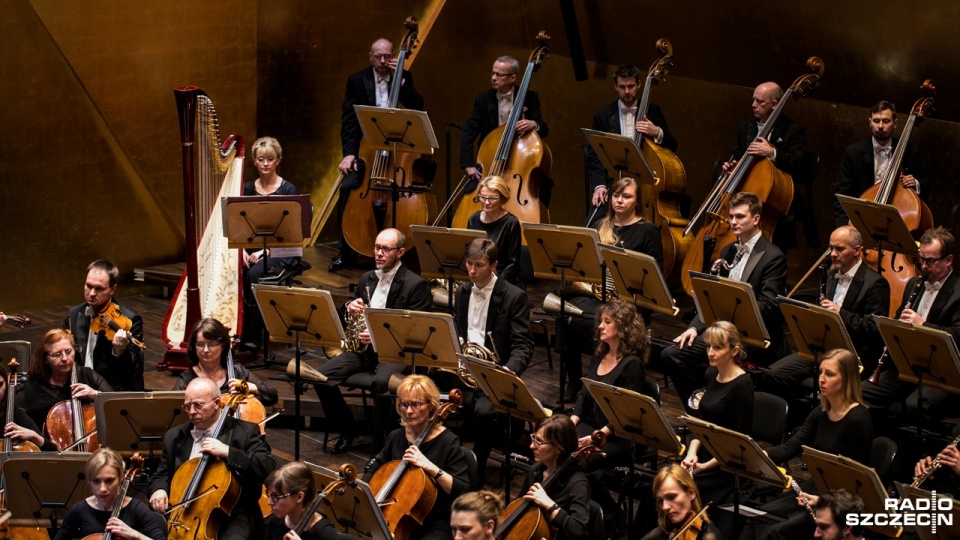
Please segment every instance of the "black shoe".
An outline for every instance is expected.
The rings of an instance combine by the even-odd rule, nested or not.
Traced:
[[[328,266],[328,271],[335,272],[341,270],[350,265],[352,261],[348,260],[342,256],[339,256],[333,263]]]
[[[333,449],[331,450],[331,454],[342,454],[350,451],[352,447],[353,441],[353,437],[341,435]]]

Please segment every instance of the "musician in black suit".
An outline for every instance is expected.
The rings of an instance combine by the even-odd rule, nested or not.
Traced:
[[[343,306],[348,315],[361,317],[365,307],[430,311],[433,304],[429,284],[421,277],[401,264],[400,260],[405,252],[405,235],[396,229],[388,228],[378,234],[374,248],[376,269],[362,274],[352,299]],[[314,384],[328,421],[339,424],[340,437],[333,450],[334,454],[347,452],[351,447],[356,431],[356,423],[337,385],[355,373],[366,371],[375,373],[375,384],[373,391],[375,399],[386,391],[391,376],[404,370],[406,366],[395,364],[381,364],[372,348],[368,347],[364,354],[348,350],[325,362],[319,371],[328,377],[327,384]],[[370,334],[365,329],[356,336],[361,343],[370,345]],[[382,431],[379,439],[375,439],[375,447],[382,438]]]
[[[782,317],[776,297],[785,293],[787,266],[787,261],[781,250],[764,238],[759,227],[762,205],[755,194],[744,192],[734,194],[729,203],[730,230],[738,237],[738,242],[729,244],[722,249],[721,256],[731,267],[729,271],[722,270],[720,275],[747,282],[752,286],[762,318],[770,333],[771,345],[765,350],[747,345],[747,357],[743,364],[747,368],[754,368],[758,365],[768,365],[783,355]],[[707,328],[700,314],[692,321],[690,327],[674,340],[675,346],[664,349],[661,354],[665,369],[670,376],[685,407],[690,394],[703,383],[706,366],[706,346],[700,334]]]
[[[397,60],[394,55],[393,45],[388,39],[380,38],[372,44],[369,57],[372,68],[366,68],[349,76],[346,85],[341,117],[341,141],[343,158],[338,167],[343,176],[338,204],[338,218],[341,225],[341,244],[340,257],[329,267],[330,271],[336,271],[351,263],[355,254],[347,245],[343,235],[343,213],[351,191],[360,187],[365,175],[365,164],[357,159],[359,154],[362,131],[353,105],[388,107],[390,86],[397,67]],[[403,69],[398,101],[407,109],[424,110],[424,100],[415,88],[412,73]]]
[[[495,60],[490,74],[491,88],[476,96],[472,112],[463,127],[461,138],[460,164],[470,178],[465,188],[465,192],[472,192],[481,178],[474,152],[476,142],[482,143],[489,133],[506,122],[512,112],[517,89],[516,81],[519,70],[519,62],[511,56],[501,56]],[[532,90],[527,90],[524,101],[523,117],[515,125],[517,137],[535,130],[542,139],[547,137],[549,129],[542,116],[538,94]],[[548,206],[551,183],[541,185],[539,198]]]
[[[484,238],[473,239],[467,248],[465,259],[471,282],[459,288],[457,300],[457,323],[460,334],[467,341],[487,347],[500,356],[499,362],[519,377],[528,366],[533,352],[533,342],[529,324],[529,311],[526,293],[495,274],[498,258],[498,249],[494,241]],[[487,460],[495,438],[488,435],[506,430],[498,428],[491,400],[480,391],[473,393],[473,406],[477,427],[474,431],[479,434],[473,448],[478,460],[478,477],[483,479]],[[469,402],[465,408],[470,409]]]
[[[143,338],[143,318],[133,310],[116,302],[113,297],[118,285],[119,271],[110,261],[98,260],[88,264],[84,288],[85,303],[71,308],[62,326],[72,331],[77,340],[76,361],[81,365],[90,367],[103,377],[115,391],[144,391],[144,366],[142,350],[132,343],[131,336],[142,342]],[[111,303],[119,306],[120,314],[132,322],[130,331],[118,330],[111,341],[101,334],[90,334],[91,319],[108,309]]]
[[[161,459],[148,484],[149,502],[154,511],[163,512],[168,509],[173,477],[183,464],[192,458],[206,454],[224,461],[233,478],[241,487],[239,498],[229,517],[221,522],[218,536],[220,540],[233,539],[263,538],[263,519],[259,504],[263,480],[278,466],[269,446],[261,439],[259,426],[227,416],[219,433],[215,438],[210,431],[218,421],[220,414],[220,390],[213,380],[202,378],[191,381],[185,392],[183,407],[191,420],[169,430],[164,435]]]
[[[829,239],[830,259],[823,299],[819,302],[820,306],[838,313],[853,342],[864,368],[861,378],[865,380],[872,374],[882,350],[882,339],[871,316],[875,315],[887,317],[889,313],[890,288],[886,279],[861,261],[862,237],[854,226],[844,225],[834,230]],[[795,353],[778,361],[764,374],[763,381],[765,391],[785,397],[795,395],[801,381],[817,376],[817,367],[815,362],[803,359]],[[873,399],[880,403],[896,398],[896,385],[880,385],[862,384],[865,402],[871,407]]]
[[[897,116],[894,103],[881,101],[871,108],[869,119],[872,137],[862,140],[847,147],[844,151],[834,193],[858,198],[871,186],[883,180],[888,172],[899,138],[892,136],[897,127]],[[917,190],[922,199],[927,200],[932,190],[932,181],[928,176],[919,151],[916,145],[908,142],[901,165],[902,173],[900,180],[905,188]],[[850,222],[838,199],[834,198],[836,227]]]
[[[633,138],[639,132],[656,144],[675,152],[679,144],[670,131],[665,118],[659,106],[655,104],[650,104],[643,118],[637,118],[640,95],[642,91],[642,73],[636,66],[625,64],[617,67],[613,76],[614,88],[619,96],[617,100],[597,110],[594,115],[592,130],[618,134]],[[592,187],[593,195],[587,212],[606,203],[608,198],[608,192],[612,179],[608,178],[605,169],[590,144],[585,146],[586,154],[588,180]]]

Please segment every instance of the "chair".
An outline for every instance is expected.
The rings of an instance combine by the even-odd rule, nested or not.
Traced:
[[[375,373],[365,371],[352,374],[339,384],[339,387],[343,393],[344,397],[355,396],[359,395],[361,397],[364,422],[368,423],[371,416],[370,406],[368,400],[375,386]],[[327,448],[330,430],[330,422],[326,421],[323,442],[323,451],[326,452]],[[317,384],[329,384],[327,383],[314,383]]]
[[[789,406],[786,400],[778,396],[763,392],[755,392],[754,397],[754,404],[753,425],[750,433],[750,437],[776,445],[781,444],[784,439],[785,429]]]
[[[871,457],[868,464],[876,471],[881,481],[884,485],[888,485],[891,480],[893,465],[897,450],[897,444],[892,440],[886,437],[877,437],[872,441]]]
[[[606,540],[607,536],[606,535],[604,523],[604,516],[602,508],[595,500],[589,500],[588,508],[589,510],[589,516],[588,531],[589,535],[592,540]]]
[[[461,445],[461,450],[464,460],[467,464],[469,484],[471,492],[483,488],[483,483],[478,474],[478,464],[477,457],[471,449]]]
[[[654,399],[659,406],[661,404],[661,400],[660,389],[659,385],[655,379],[649,376],[648,375],[645,379],[642,389],[642,393]]]

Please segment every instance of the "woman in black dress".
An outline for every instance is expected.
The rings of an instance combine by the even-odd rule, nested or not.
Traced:
[[[265,540],[338,540],[338,534],[333,525],[319,513],[314,513],[299,536],[294,530],[317,495],[313,473],[305,463],[298,461],[286,464],[274,470],[265,480],[266,493],[272,514],[265,519]]]
[[[688,532],[697,540],[721,540],[720,532],[711,522],[705,512],[699,519],[695,519],[703,508],[702,501],[696,484],[690,474],[678,464],[671,464],[660,469],[653,481],[653,493],[655,498],[659,526],[645,535],[642,540],[666,540],[673,537],[678,530],[689,524]]]
[[[42,437],[40,429],[28,415],[17,407],[13,407],[13,414],[11,418],[7,418],[9,398],[8,383],[9,369],[6,364],[0,363],[0,426],[3,426],[3,437],[12,439],[14,443],[28,442],[34,444],[42,451],[57,451],[56,445]]]
[[[504,205],[510,198],[510,186],[499,176],[488,176],[479,185],[478,196],[482,209],[468,217],[467,228],[484,231],[489,239],[493,240],[499,249],[497,272],[499,277],[523,289],[520,268],[521,244],[521,232],[519,220],[505,209]]]
[[[422,524],[414,530],[411,539],[452,538],[450,523],[451,502],[460,494],[469,490],[469,479],[467,463],[458,437],[439,422],[434,425],[419,447],[412,445],[436,416],[440,407],[439,390],[431,379],[422,375],[410,375],[403,380],[397,390],[397,411],[401,418],[401,427],[391,432],[387,437],[382,451],[368,463],[364,480],[368,482],[380,466],[391,461],[402,460],[421,469],[437,483],[437,498]],[[400,498],[404,494],[395,494]]]

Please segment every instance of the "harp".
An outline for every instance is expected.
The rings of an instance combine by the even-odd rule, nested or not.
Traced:
[[[203,317],[214,317],[236,333],[241,332],[242,312],[242,282],[240,278],[241,250],[229,249],[223,232],[220,198],[242,195],[244,142],[241,136],[231,135],[221,144],[216,109],[205,92],[196,87],[188,86],[174,88],[179,117],[182,148],[187,267],[178,285],[163,323],[162,336],[167,346],[164,358],[157,366],[159,370],[181,371],[190,367],[185,352],[190,329]]]

